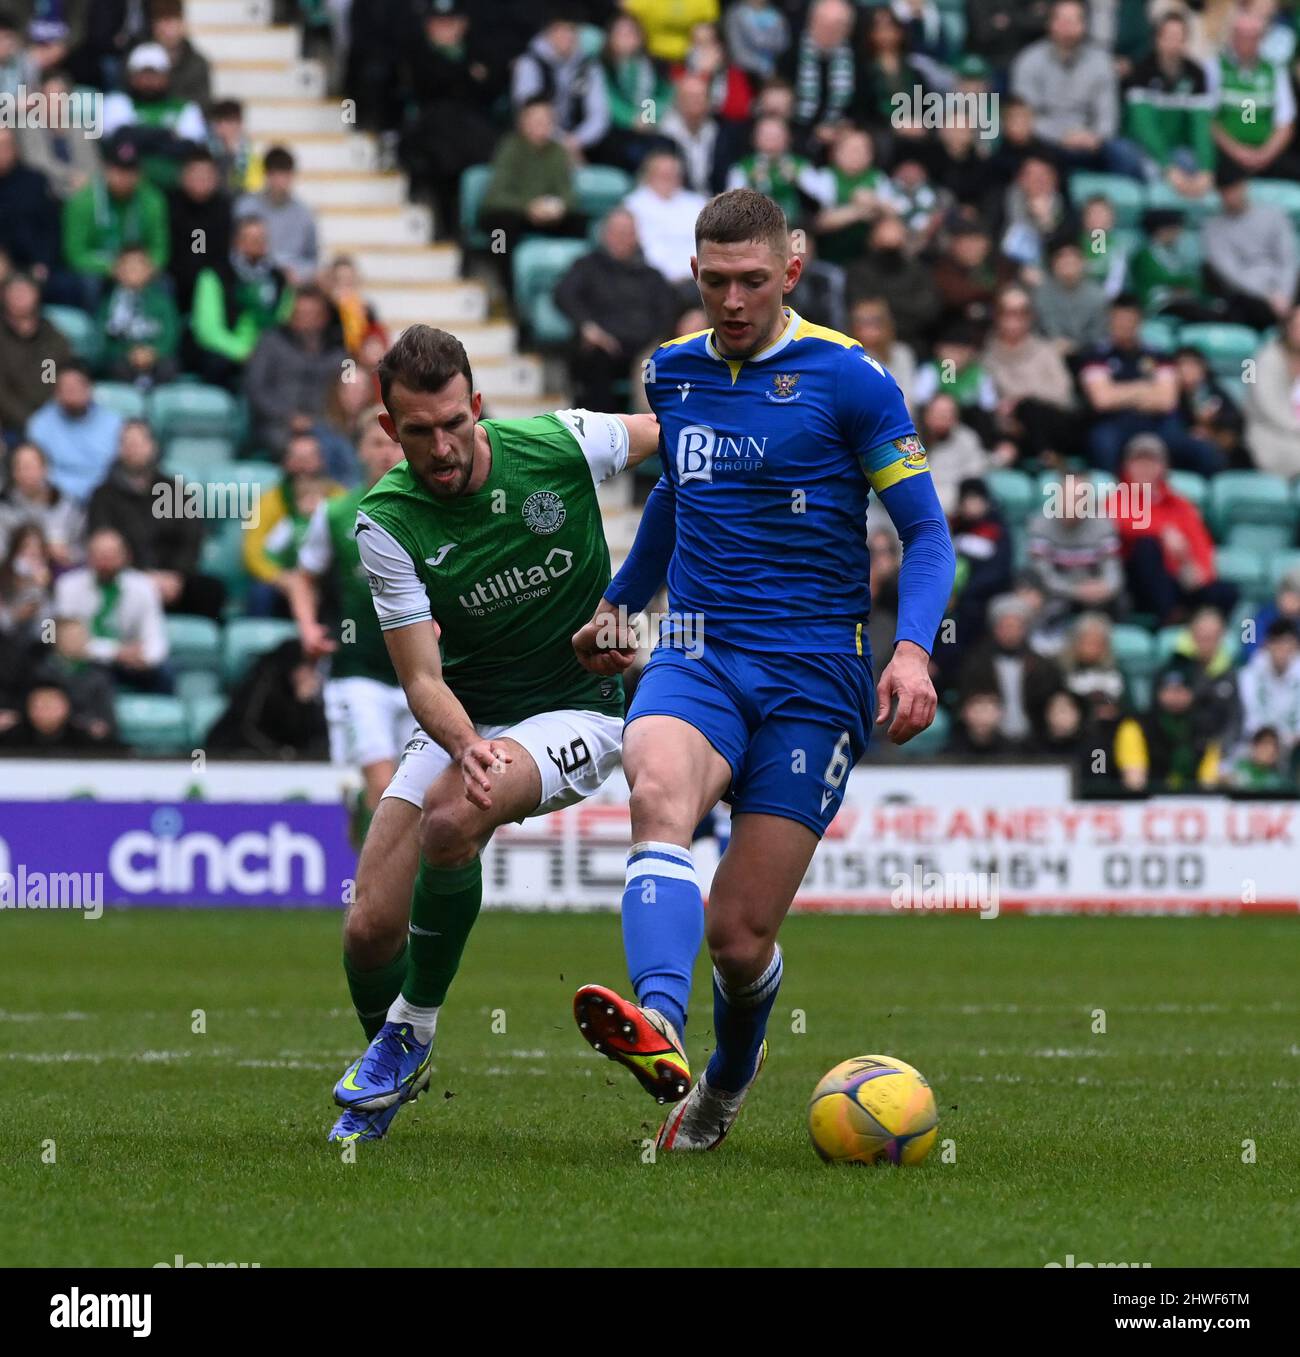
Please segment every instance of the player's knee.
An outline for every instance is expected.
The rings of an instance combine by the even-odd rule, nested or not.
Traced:
[[[376,968],[385,964],[397,954],[405,939],[405,920],[401,915],[374,907],[377,903],[359,884],[356,901],[348,907],[344,923],[344,947],[346,955],[361,968]]]
[[[634,836],[641,840],[661,839],[676,842],[681,835],[689,835],[694,829],[689,808],[681,804],[682,778],[672,778],[657,770],[646,769],[639,774],[630,792],[629,807]]]
[[[707,941],[713,964],[725,982],[731,985],[747,985],[760,975],[771,960],[775,937],[773,932],[742,921],[715,922],[711,917],[707,927]]]
[[[449,804],[436,803],[425,808],[421,817],[421,853],[425,862],[438,868],[454,868],[470,865],[480,850],[479,836],[460,808]]]

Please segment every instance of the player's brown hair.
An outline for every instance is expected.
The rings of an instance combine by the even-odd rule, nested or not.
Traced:
[[[463,374],[472,393],[473,381],[469,359],[462,343],[451,333],[427,325],[417,324],[407,328],[390,348],[379,363],[377,371],[383,403],[392,415],[389,398],[392,385],[397,381],[412,391],[439,392],[458,372]]]
[[[739,188],[722,193],[712,198],[700,212],[695,225],[696,252],[703,241],[722,243],[757,241],[768,243],[775,252],[785,258],[789,252],[789,228],[783,209],[770,197],[749,188]]]

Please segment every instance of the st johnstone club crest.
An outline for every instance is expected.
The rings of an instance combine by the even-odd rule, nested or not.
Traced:
[[[779,403],[788,403],[798,398],[802,393],[796,389],[800,377],[799,373],[775,373],[772,378],[773,390],[765,393],[767,399]]]
[[[912,434],[899,439],[894,439],[894,446],[903,454],[903,465],[910,470],[918,471],[927,469],[928,465],[926,451],[917,435]]]
[[[559,495],[550,491],[536,491],[525,500],[522,509],[522,516],[525,523],[532,532],[541,535],[549,535],[557,531],[563,524],[568,513],[563,501]]]

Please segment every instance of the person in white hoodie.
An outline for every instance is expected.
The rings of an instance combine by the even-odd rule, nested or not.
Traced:
[[[1300,742],[1300,633],[1291,619],[1279,617],[1269,625],[1262,645],[1243,668],[1239,676],[1239,691],[1242,708],[1242,732],[1246,745],[1261,728],[1270,727],[1277,731],[1285,761]]]

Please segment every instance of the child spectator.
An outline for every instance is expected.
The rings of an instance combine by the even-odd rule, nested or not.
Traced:
[[[1261,730],[1270,728],[1280,743],[1283,759],[1288,762],[1300,745],[1300,635],[1293,621],[1279,617],[1269,625],[1263,644],[1238,673],[1238,690],[1240,695],[1242,732],[1251,741]]]
[[[135,245],[121,251],[114,272],[115,283],[104,298],[96,321],[103,336],[102,371],[112,380],[132,383],[145,391],[176,376],[180,319],[169,291],[156,281],[152,262],[145,249]]]
[[[243,106],[238,100],[226,99],[213,104],[209,119],[209,148],[215,158],[226,191],[233,196],[258,193],[263,187],[265,175],[263,158],[255,150],[244,129]]]
[[[311,208],[293,194],[296,165],[292,152],[281,146],[274,146],[267,151],[264,161],[264,186],[259,192],[245,195],[235,203],[235,217],[254,216],[265,222],[271,263],[285,274],[292,286],[299,287],[314,281],[319,265],[316,221]]]
[[[1257,730],[1234,762],[1228,780],[1235,789],[1256,792],[1290,792],[1294,790],[1294,778],[1288,773],[1278,732],[1271,727],[1265,726]]]

